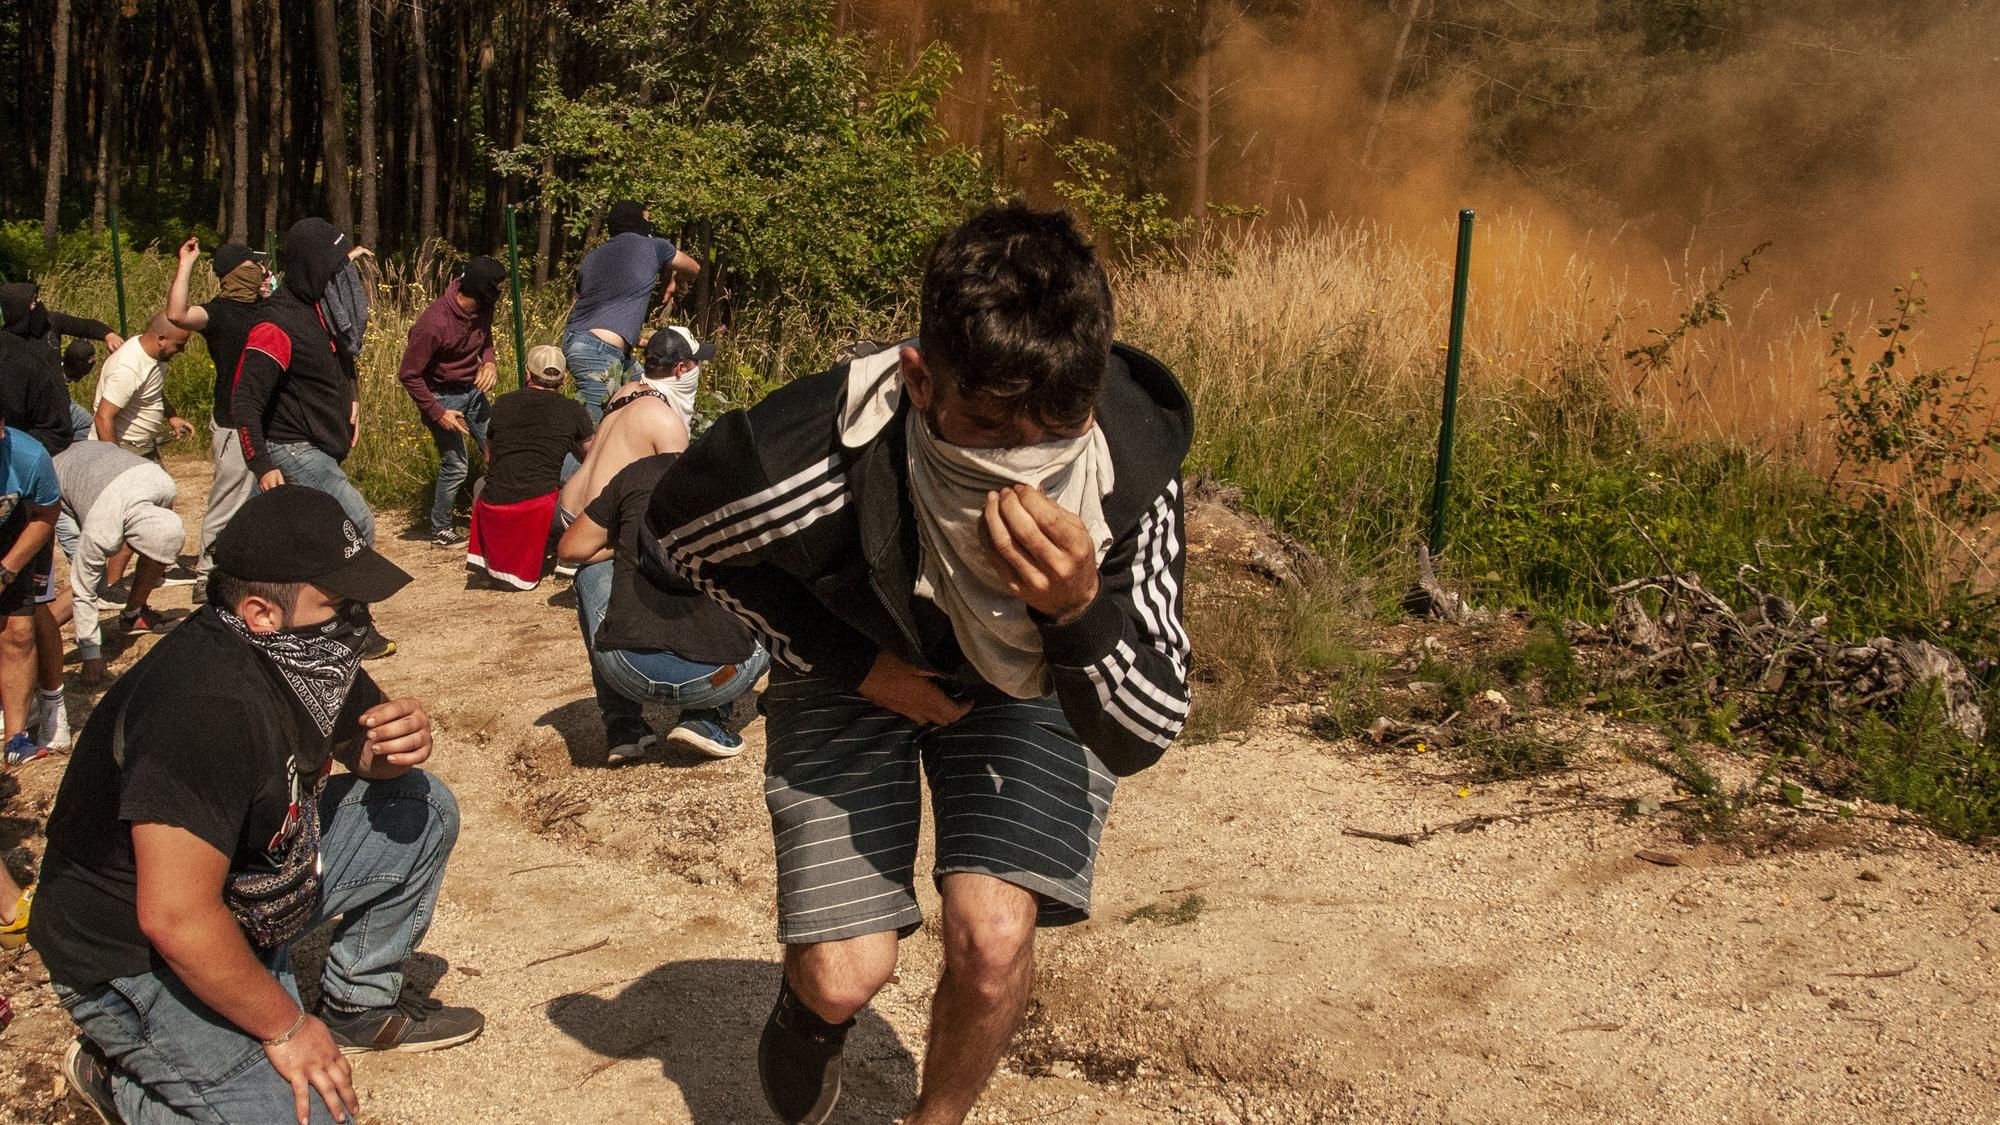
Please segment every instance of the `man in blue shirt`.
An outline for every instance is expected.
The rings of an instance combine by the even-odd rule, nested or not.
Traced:
[[[601,419],[603,406],[641,334],[647,315],[654,303],[656,289],[664,279],[660,301],[671,301],[681,274],[691,279],[701,271],[698,263],[667,240],[654,235],[648,210],[637,201],[622,201],[612,205],[605,225],[611,237],[584,257],[577,272],[577,293],[561,342],[580,399],[594,423]]]
[[[0,709],[4,709],[4,751],[8,765],[47,753],[27,735],[31,684],[36,674],[34,612],[36,590],[53,561],[50,549],[61,493],[52,460],[44,447],[29,434],[9,426],[7,417],[0,415]]]

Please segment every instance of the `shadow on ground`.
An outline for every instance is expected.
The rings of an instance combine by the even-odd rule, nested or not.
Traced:
[[[770,1119],[758,1084],[756,1043],[780,981],[777,963],[734,959],[701,959],[663,964],[607,999],[590,993],[572,993],[551,1000],[544,1009],[554,1026],[604,1058],[572,1078],[581,1089],[614,1068],[648,1060],[658,1065],[661,1077],[677,1088],[695,1125],[729,1125]],[[846,1043],[842,1102],[829,1122],[856,1125],[896,1119],[915,1102],[916,1061],[891,1027],[872,1011],[864,1010]]]

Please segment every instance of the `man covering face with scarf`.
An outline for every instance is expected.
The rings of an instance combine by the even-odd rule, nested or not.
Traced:
[[[283,281],[277,292],[259,306],[261,316],[248,333],[231,398],[231,411],[246,463],[262,491],[289,482],[325,491],[339,502],[364,544],[373,544],[375,524],[368,504],[341,468],[359,433],[358,389],[352,358],[337,345],[329,308],[337,279],[352,269],[353,249],[346,236],[323,219],[309,218],[292,225],[283,242]],[[370,657],[389,655],[395,645],[376,632],[366,654]]]
[[[80,738],[47,826],[48,846],[30,928],[59,997],[84,1034],[64,1064],[71,1088],[109,1120],[300,1121],[311,1098],[313,1121],[360,1118],[346,1055],[376,1050],[421,1051],[461,1044],[480,1033],[484,1019],[473,1009],[411,1002],[403,992],[405,963],[426,933],[459,827],[455,797],[424,766],[432,752],[431,723],[417,699],[389,699],[358,662],[371,630],[369,606],[394,594],[410,577],[367,546],[338,503],[317,490],[281,485],[246,502],[217,545],[210,602],[147,652],[105,697]],[[287,951],[301,932],[324,922],[334,934],[312,1009],[301,1009]]]
[[[787,384],[748,409],[723,415],[660,479],[648,515],[654,566],[700,586],[762,636],[773,657],[766,764],[785,977],[759,1043],[761,1086],[779,1121],[825,1122],[839,1094],[841,1041],[863,1005],[895,972],[898,938],[924,921],[914,886],[921,822],[935,824],[934,878],[943,900],[945,963],[928,1038],[930,1058],[910,1121],[962,1122],[1020,1020],[1031,993],[1034,928],[1087,918],[1096,850],[1118,779],[1159,759],[1187,717],[1189,640],[1181,620],[1181,463],[1191,443],[1192,408],[1171,374],[1148,355],[1114,343],[1110,285],[1070,217],[1014,205],[988,209],[938,241],[924,272],[919,337]]]
[[[417,407],[438,451],[440,464],[429,521],[433,545],[446,549],[465,543],[465,534],[457,528],[453,512],[469,473],[467,439],[485,449],[492,409],[488,397],[497,381],[497,364],[491,324],[507,271],[496,259],[482,255],[468,262],[463,270],[412,324],[397,376]]]
[[[0,415],[7,417],[10,427],[30,435],[53,456],[69,446],[75,431],[67,385],[58,354],[43,341],[49,317],[40,306],[33,283],[0,284],[0,315],[6,318],[0,332]]]

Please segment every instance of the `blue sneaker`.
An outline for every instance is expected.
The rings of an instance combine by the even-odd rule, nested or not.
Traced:
[[[52,753],[48,747],[38,744],[28,732],[23,731],[16,734],[5,744],[4,751],[0,753],[7,766],[18,766],[48,756]]]
[[[740,754],[744,746],[742,738],[708,716],[692,717],[684,715],[666,737],[667,743],[684,746],[712,758],[729,758]]]

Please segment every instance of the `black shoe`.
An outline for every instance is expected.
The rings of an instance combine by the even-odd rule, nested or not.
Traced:
[[[840,1096],[842,1053],[845,1037],[856,1021],[851,1018],[842,1024],[830,1024],[802,1004],[786,980],[782,983],[780,994],[763,1030],[758,1046],[758,1062],[761,1085],[768,1104],[780,1121],[793,1125],[818,1125],[829,1118]]]
[[[69,1086],[99,1117],[107,1125],[121,1125],[122,1119],[114,1103],[110,1080],[112,1067],[106,1056],[87,1038],[79,1036],[72,1041],[65,1054],[63,1062],[63,1074]]]
[[[446,1048],[467,1042],[480,1034],[485,1020],[477,1010],[466,1007],[447,1007],[434,1000],[405,991],[394,1006],[347,1012],[322,1002],[317,1014],[344,1055],[374,1051],[421,1052]]]
[[[397,650],[396,643],[371,627],[370,635],[361,652],[361,660],[374,660],[393,655]]]
[[[453,527],[434,533],[429,541],[432,548],[448,549],[464,546],[468,541],[468,536],[465,531]]]
[[[615,719],[607,723],[606,735],[607,747],[607,765],[614,767],[628,764],[642,760],[647,752],[657,741],[657,736],[641,718]]]

